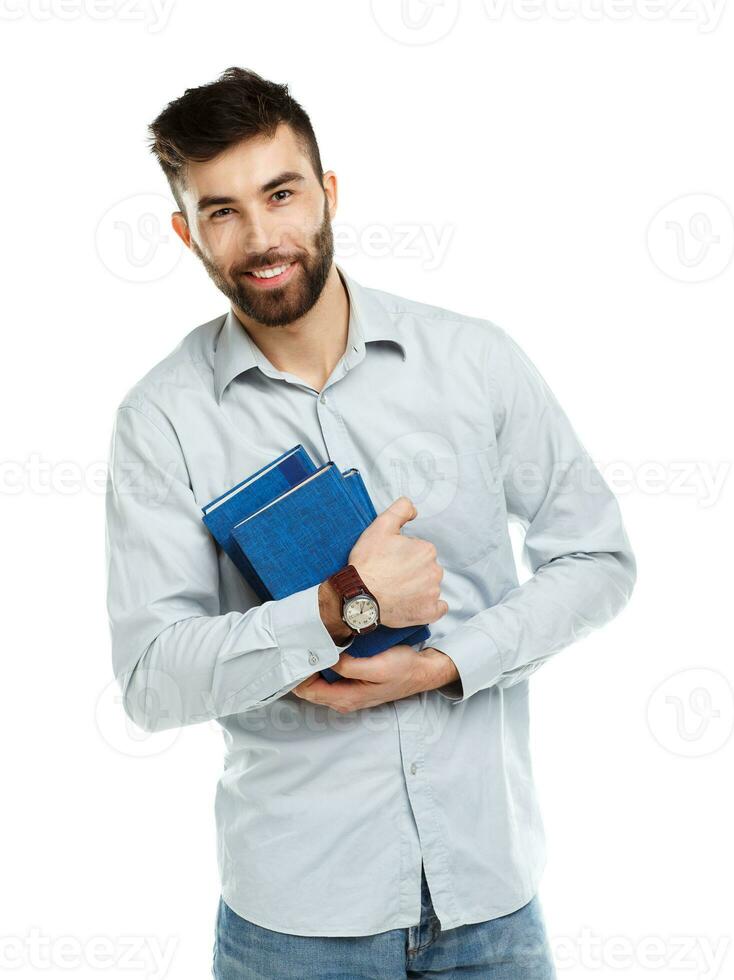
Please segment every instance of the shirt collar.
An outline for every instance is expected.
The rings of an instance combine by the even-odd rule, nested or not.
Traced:
[[[334,263],[347,290],[349,301],[349,325],[346,356],[354,355],[361,358],[365,344],[375,341],[389,341],[397,345],[405,361],[407,354],[406,347],[396,336],[393,319],[377,297],[374,290],[367,289],[346,273],[343,267]],[[214,357],[214,373],[215,395],[218,402],[229,383],[239,375],[258,365],[256,346],[231,308],[226,315],[219,335]]]

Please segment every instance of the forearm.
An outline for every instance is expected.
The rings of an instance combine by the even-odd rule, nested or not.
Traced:
[[[334,609],[319,587],[315,586],[282,599],[266,602],[243,613],[233,612],[216,616],[192,616],[173,623],[161,631],[129,669],[117,669],[126,714],[140,727],[151,732],[193,724],[260,707],[282,696],[312,673],[335,664],[348,641],[335,632],[337,643],[321,616],[322,604],[331,623]],[[124,646],[124,628],[112,649],[117,665],[135,660]]]
[[[533,578],[511,590],[495,605],[475,615],[436,644],[453,658],[459,669],[463,687],[458,699],[464,699],[479,690],[490,686],[507,687],[525,679],[552,656],[613,619],[625,605],[634,588],[636,567],[632,553],[626,550],[615,553],[592,553],[568,555],[553,561],[537,571]]]
[[[450,691],[461,692],[461,682],[458,670],[454,662],[448,655],[433,647],[427,647],[419,652],[424,668],[422,677],[421,690],[432,690],[440,688],[446,688]]]

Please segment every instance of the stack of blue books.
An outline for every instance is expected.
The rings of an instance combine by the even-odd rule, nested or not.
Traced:
[[[203,507],[203,523],[262,601],[282,598],[319,583],[346,565],[353,545],[377,515],[361,475],[355,467],[341,472],[332,460],[318,467],[299,443]],[[376,630],[355,637],[347,651],[354,657],[371,656],[399,643],[415,644],[430,637],[428,626],[388,627],[382,624]],[[329,682],[340,680],[340,675],[328,667],[319,673]]]

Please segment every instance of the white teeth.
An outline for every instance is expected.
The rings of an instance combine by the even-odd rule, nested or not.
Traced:
[[[281,274],[290,267],[291,264],[284,265],[267,270],[253,271],[252,274],[257,278],[271,278]]]

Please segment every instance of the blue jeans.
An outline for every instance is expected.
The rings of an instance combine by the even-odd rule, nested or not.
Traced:
[[[373,935],[350,937],[318,937],[290,935],[258,926],[239,916],[220,898],[216,926],[213,968],[214,980],[380,980],[439,977],[444,980],[457,976],[487,980],[557,980],[551,956],[538,896],[514,913],[480,923],[464,925],[442,932],[434,911],[425,875],[422,871],[421,917],[419,924],[410,928],[395,929]]]

